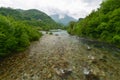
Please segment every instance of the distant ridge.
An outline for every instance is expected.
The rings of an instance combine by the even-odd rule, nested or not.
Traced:
[[[63,24],[64,25],[68,25],[70,21],[78,21],[72,17],[65,14],[63,15],[57,14],[53,14],[55,15],[51,15],[52,19],[59,23]]]
[[[23,10],[21,9],[15,9],[2,7],[0,9],[0,14],[7,17],[11,17],[15,19],[15,20],[22,21],[32,26],[39,27],[43,28],[41,29],[55,28],[59,27],[60,25],[57,23],[49,16],[45,13],[36,9]]]

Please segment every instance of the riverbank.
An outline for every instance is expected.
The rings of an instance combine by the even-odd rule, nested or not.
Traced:
[[[53,32],[53,35],[45,34],[38,40],[40,41],[36,41],[32,43],[28,50],[27,49],[24,53],[16,54],[11,57],[7,58],[2,62],[0,62],[0,79],[3,80],[81,80],[85,80],[86,76],[86,73],[92,71],[93,77],[91,78],[97,78],[97,80],[119,80],[120,70],[119,65],[120,67],[120,63],[119,59],[112,55],[110,51],[104,50],[102,50],[98,48],[93,47],[90,45],[89,45],[84,44],[80,39],[74,36],[70,36],[66,31],[61,31],[57,32]],[[90,49],[88,49],[88,45],[90,47]]]

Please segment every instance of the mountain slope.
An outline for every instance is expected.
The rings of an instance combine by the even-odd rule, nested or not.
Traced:
[[[113,44],[119,47],[120,47],[120,3],[119,5],[120,1],[120,0],[116,1],[117,0],[104,0],[103,3],[102,3],[100,8],[96,11],[94,11],[90,14],[84,19],[83,20],[76,23],[68,29],[70,30],[68,31],[72,31],[71,32],[80,36],[87,37],[94,39],[96,39],[100,41],[103,41],[108,43]]]
[[[23,15],[26,19],[29,18],[28,20],[32,20],[32,19],[36,20],[43,21],[50,23],[54,23],[54,20],[51,19],[51,17],[44,13],[38,10],[34,9],[29,9],[31,10],[26,10],[22,12]]]
[[[57,22],[65,25],[69,25],[67,24],[71,21],[78,21],[72,17],[71,17],[67,15],[63,15],[55,14],[56,15],[51,15],[52,19],[53,19]]]
[[[60,25],[58,24],[49,16],[43,12],[40,11],[35,9],[25,10],[18,9],[6,8],[1,7],[0,9],[0,13],[1,15],[14,18],[15,20],[22,21],[27,24],[35,27],[40,27],[44,30],[50,28],[48,29],[52,28],[56,28]]]

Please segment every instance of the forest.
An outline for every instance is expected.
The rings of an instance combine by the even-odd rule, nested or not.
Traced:
[[[3,57],[11,54],[12,53],[23,51],[29,46],[31,41],[38,40],[42,34],[40,33],[34,28],[23,23],[19,21],[16,21],[12,18],[10,18],[0,15],[0,57]]]
[[[17,9],[7,8],[1,7],[0,10],[0,57],[4,57],[12,54],[15,53],[23,51],[29,46],[31,41],[34,41],[39,39],[42,35],[43,34],[38,31],[39,30],[46,30],[58,28],[58,26],[59,26],[61,25],[57,23],[49,17],[49,16],[42,12],[34,9],[29,10],[25,10]]]
[[[0,0],[0,58],[0,80],[120,80],[120,0],[28,0],[30,1],[24,0]],[[68,21],[70,18],[70,23],[63,26],[59,20],[59,24],[51,15],[59,15],[55,18],[64,22]],[[78,19],[78,21],[75,20]]]
[[[23,10],[21,9],[14,9],[7,7],[9,8],[1,7],[0,9],[0,13],[1,15],[14,18],[14,19],[23,23],[34,27],[35,28],[42,30],[47,30],[51,29],[60,28],[62,25],[58,23],[57,23],[49,16],[43,12],[36,9]]]
[[[79,22],[73,22],[73,21],[69,23],[69,25],[68,32],[73,35],[77,35],[83,37],[94,39],[99,41],[106,42],[110,44],[113,44],[120,48],[120,16],[119,18],[120,14],[120,0],[105,0],[101,3],[100,8],[96,9],[98,10],[93,10],[88,16],[83,19],[78,21]]]

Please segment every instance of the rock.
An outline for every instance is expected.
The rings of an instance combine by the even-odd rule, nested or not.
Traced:
[[[84,75],[88,75],[90,72],[91,71],[87,68],[83,68],[83,73]]]
[[[94,56],[90,55],[88,57],[90,60],[94,60],[96,58]]]
[[[95,75],[91,73],[90,73],[86,75],[85,74],[85,79],[88,80],[100,80],[99,76]]]
[[[58,69],[56,68],[54,69],[57,75],[61,77],[66,77],[72,73],[72,69]]]
[[[59,70],[56,68],[54,68],[54,70],[58,76],[62,76],[63,72],[62,74],[61,70]]]
[[[47,77],[47,78],[51,78],[52,76],[50,72]]]
[[[55,34],[55,36],[58,36],[58,34]]]
[[[72,73],[72,69],[71,68],[69,69],[65,69],[64,72],[66,75],[70,75]]]
[[[92,71],[94,70],[84,67],[83,70],[83,72],[85,76],[85,80],[100,80],[98,75],[94,72]]]
[[[29,78],[29,74],[24,73],[22,78],[24,79],[22,80],[25,80]]]
[[[91,50],[91,47],[89,46],[87,46],[87,50]]]

